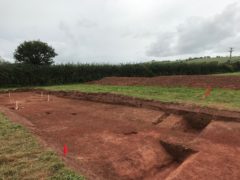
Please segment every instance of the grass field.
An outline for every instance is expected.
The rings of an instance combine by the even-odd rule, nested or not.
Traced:
[[[214,76],[240,76],[240,72],[235,72],[233,73],[226,73],[218,74],[214,74]]]
[[[45,150],[41,147],[27,130],[21,126],[13,123],[9,121],[6,117],[0,114],[0,170],[0,180],[35,179],[49,179],[64,180],[68,179],[75,180],[83,180],[84,178],[77,175],[69,169],[66,169],[62,161],[58,158],[56,154],[49,150]]]
[[[189,63],[196,63],[211,62],[215,62],[217,61],[219,63],[224,63],[228,61],[229,61],[230,57],[229,59],[229,56],[225,57],[220,57],[204,58],[198,58],[190,60],[183,60],[181,61],[185,61]],[[233,58],[232,56],[231,62],[235,62],[240,61],[240,56],[234,56]]]
[[[202,106],[206,106],[226,109],[239,110],[240,106],[240,90],[213,89],[209,97],[205,99],[202,98],[206,89],[201,88],[197,88],[179,87],[175,88],[159,87],[153,86],[155,87],[143,86],[121,86],[95,85],[77,84],[70,85],[52,86],[44,87],[44,89],[53,90],[61,90],[68,91],[72,90],[84,92],[95,92],[93,93],[101,92],[99,93],[107,92],[120,94],[147,99],[152,99],[161,101],[166,102],[177,102],[181,103],[194,104]]]

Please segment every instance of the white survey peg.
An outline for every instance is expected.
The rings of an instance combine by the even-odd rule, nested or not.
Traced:
[[[15,103],[15,110],[18,110],[19,109],[18,102],[17,100]]]
[[[8,95],[10,103],[12,103],[13,100],[13,104],[14,102],[14,98],[12,99],[11,94],[12,93],[8,92]]]
[[[8,96],[9,96],[9,100],[11,103],[11,95],[9,91]]]

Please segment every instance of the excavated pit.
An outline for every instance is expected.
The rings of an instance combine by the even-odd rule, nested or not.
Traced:
[[[203,114],[199,114],[190,112],[183,115],[184,118],[188,123],[191,127],[197,130],[201,130],[205,128],[211,121],[213,118],[213,116],[211,115]]]
[[[11,92],[11,98],[8,97],[8,93],[4,93],[0,94],[0,111],[4,113],[14,121],[22,124],[27,127],[46,145],[52,148],[62,156],[62,149],[64,144],[68,145],[69,152],[68,156],[64,158],[67,164],[85,176],[89,179],[153,179],[166,179],[175,175],[187,164],[192,161],[193,154],[197,157],[198,152],[207,151],[208,149],[211,134],[212,124],[218,117],[222,121],[239,121],[237,112],[230,117],[229,113],[223,114],[222,112],[201,110],[196,113],[195,110],[187,107],[160,103],[153,101],[148,101],[111,94],[96,94],[73,92],[55,92],[39,90],[31,92]],[[15,111],[14,104],[15,100],[19,102],[19,109]],[[51,101],[47,100],[47,94],[51,94]],[[44,96],[42,97],[40,92],[44,92]],[[216,149],[212,148],[213,154]]]
[[[180,144],[173,144],[169,142],[166,142],[162,140],[160,140],[160,144],[164,147],[167,152],[172,156],[173,160],[179,163],[181,163],[187,158],[191,155],[197,152],[197,151],[194,150],[190,148]]]

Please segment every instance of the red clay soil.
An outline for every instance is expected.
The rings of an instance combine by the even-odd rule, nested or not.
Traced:
[[[64,143],[68,146],[69,152],[65,160],[68,165],[89,179],[107,179],[111,180],[118,179],[147,179],[151,180],[170,179],[240,179],[240,123],[237,121],[238,117],[234,117],[235,120],[229,121],[226,119],[214,119],[221,116],[203,117],[199,118],[196,113],[186,115],[163,110],[153,109],[145,107],[135,107],[76,99],[64,98],[50,95],[50,101],[47,101],[47,96],[39,93],[27,92],[16,92],[10,94],[10,99],[8,93],[0,94],[0,111],[6,114],[10,119],[27,127],[46,145],[52,148],[62,156]],[[15,110],[15,102],[18,101],[19,109]],[[204,122],[199,124],[199,119]]]
[[[100,80],[96,81],[89,82],[89,84],[113,85],[126,86],[134,86],[138,85],[149,86],[154,86],[175,87],[183,86],[192,87],[202,87],[206,88],[207,87],[218,88],[239,89],[240,89],[240,76],[222,76],[202,75],[183,75],[179,76],[167,76],[149,77],[151,78],[145,77],[107,77]]]

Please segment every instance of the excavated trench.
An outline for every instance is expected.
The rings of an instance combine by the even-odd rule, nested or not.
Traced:
[[[201,138],[202,134],[207,134],[210,125],[214,122],[218,120],[225,122],[239,122],[239,112],[220,111],[211,109],[196,109],[196,107],[189,107],[176,104],[169,104],[152,101],[137,99],[119,95],[107,94],[97,94],[73,92],[58,92],[39,90],[24,90],[24,92],[13,91],[10,98],[8,93],[4,93],[0,94],[0,111],[3,112],[13,120],[26,126],[48,146],[52,148],[62,156],[62,145],[67,144],[69,148],[69,154],[64,159],[69,165],[77,171],[85,175],[89,179],[170,179],[182,169],[181,165],[190,163],[194,158],[198,158],[198,154],[203,151],[199,142],[203,143]],[[15,102],[18,101],[19,109],[15,111]],[[47,95],[50,95],[50,100],[48,101]],[[45,94],[41,97],[42,92]]]

